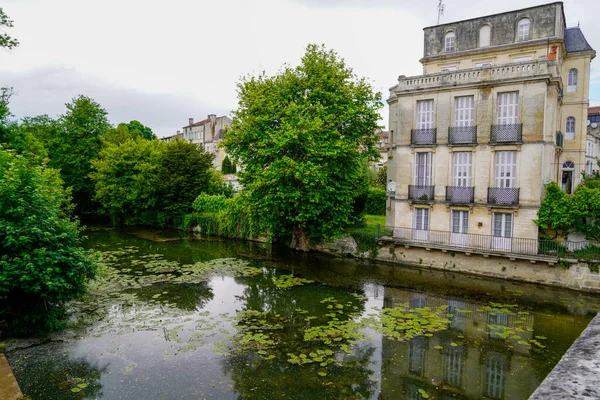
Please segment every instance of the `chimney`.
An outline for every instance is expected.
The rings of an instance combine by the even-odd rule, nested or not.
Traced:
[[[189,118],[189,125],[192,125],[194,123],[194,119],[193,118]]]

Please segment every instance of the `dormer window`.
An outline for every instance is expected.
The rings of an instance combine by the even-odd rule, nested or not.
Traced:
[[[577,83],[578,73],[577,69],[570,69],[568,73],[568,77],[567,92],[576,92],[577,90]]]
[[[490,46],[491,29],[490,25],[485,25],[480,28],[479,33],[479,47],[485,47]]]
[[[445,52],[452,52],[456,51],[455,42],[455,33],[453,32],[448,32],[445,37]]]
[[[522,18],[518,23],[517,37],[517,41],[528,41],[530,38],[530,20],[527,18]]]

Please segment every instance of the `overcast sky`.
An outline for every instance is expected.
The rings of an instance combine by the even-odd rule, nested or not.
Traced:
[[[187,118],[204,119],[208,113],[227,114],[237,106],[236,83],[242,75],[264,71],[274,75],[283,63],[297,65],[308,43],[322,43],[338,52],[358,75],[370,78],[375,88],[386,98],[399,75],[417,75],[422,72],[419,60],[423,53],[423,27],[437,24],[437,0],[171,0],[167,2],[142,0],[1,0],[0,6],[14,21],[15,27],[7,31],[21,42],[20,46],[12,51],[0,50],[0,86],[13,86],[17,93],[11,104],[12,112],[18,117],[46,114],[55,116],[64,112],[64,104],[80,93],[90,96],[106,108],[113,123],[126,122],[136,119],[151,127],[158,136],[170,135],[187,123]],[[533,0],[443,0],[447,6],[440,22],[444,23],[550,2]],[[579,24],[589,43],[600,52],[600,0],[565,0],[567,27]],[[600,60],[592,63],[591,105],[600,105]],[[381,124],[387,125],[387,108],[383,108]]]

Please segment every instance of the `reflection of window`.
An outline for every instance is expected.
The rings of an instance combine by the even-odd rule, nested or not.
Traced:
[[[502,338],[500,335],[506,330],[508,329],[508,314],[503,312],[490,312],[488,315],[488,325],[490,325],[490,337],[495,339]],[[496,217],[499,213],[494,213]],[[511,215],[509,214],[499,214],[502,215]]]
[[[456,48],[455,47],[455,33],[453,32],[448,32],[445,37],[445,52],[454,52]]]
[[[410,309],[421,308],[427,307],[426,306],[426,296],[422,294],[414,294],[409,301],[409,303]]]
[[[506,356],[503,354],[495,352],[489,352],[485,362],[485,396],[500,400],[503,396],[504,390],[505,360]]]
[[[522,18],[518,23],[517,41],[526,41],[530,39],[530,23],[529,19],[525,18]]]
[[[412,339],[409,345],[409,370],[410,372],[419,376],[423,376],[424,374],[425,355],[426,349],[426,337],[420,336]]]
[[[412,382],[405,382],[403,389],[403,394],[406,396],[402,398],[406,398],[408,400],[423,400],[423,398],[420,392],[419,393],[419,389],[422,389],[422,386]]]
[[[449,327],[463,331],[464,331],[465,327],[465,313],[459,312],[457,310],[466,310],[466,304],[462,302],[453,300],[448,300],[448,313],[453,315],[450,322]]]
[[[445,374],[445,378],[446,382],[456,387],[461,387],[461,381],[463,361],[464,349],[462,345],[457,347],[449,347],[447,350],[445,363],[446,365]]]

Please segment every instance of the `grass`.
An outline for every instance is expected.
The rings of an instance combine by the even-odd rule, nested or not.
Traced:
[[[377,215],[365,215],[363,223],[360,223],[346,229],[349,234],[356,233],[360,233],[373,235],[377,235],[377,225],[380,224],[380,235],[384,235],[387,233],[384,231],[385,225],[385,216]]]

